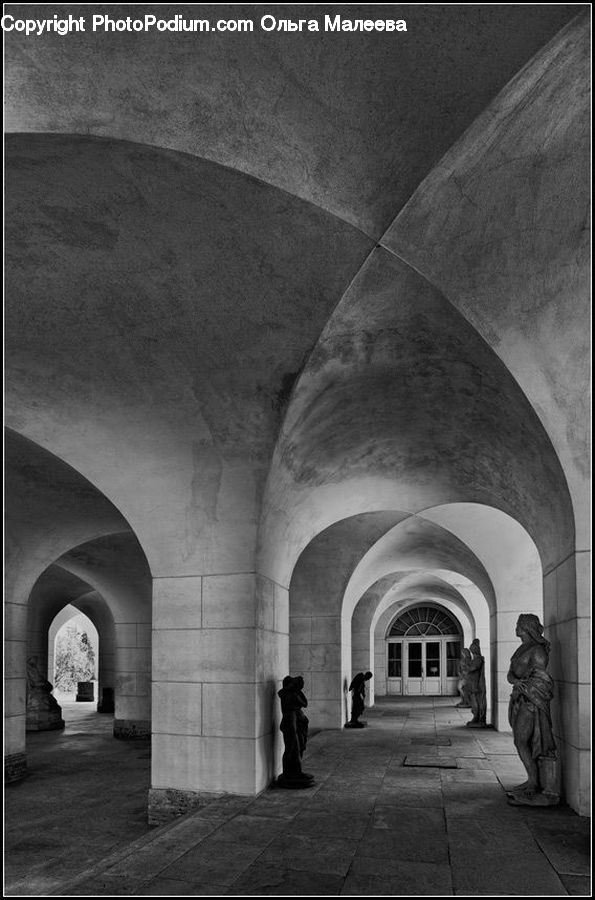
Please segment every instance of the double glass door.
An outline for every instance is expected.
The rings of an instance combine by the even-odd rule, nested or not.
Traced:
[[[441,694],[441,643],[437,641],[412,641],[405,642],[405,693],[412,694]]]
[[[425,638],[399,640],[388,644],[388,666],[387,693],[398,693],[406,695],[429,695],[456,694],[458,663],[460,652],[460,640],[449,637]]]

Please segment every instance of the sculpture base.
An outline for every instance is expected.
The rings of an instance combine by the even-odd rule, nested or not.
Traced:
[[[303,789],[308,788],[314,785],[314,777],[303,772],[302,774],[294,777],[290,777],[283,774],[279,775],[274,784],[275,787],[286,789]]]
[[[534,793],[523,791],[518,792],[507,792],[507,801],[509,805],[518,806],[524,806],[545,807],[558,805],[560,801],[560,795],[543,792]]]
[[[347,728],[363,728],[367,727],[367,723],[366,722],[356,721],[354,722],[352,721],[347,723],[344,727]]]
[[[32,732],[50,730],[58,730],[65,728],[65,722],[59,713],[42,711],[32,713],[28,710],[26,721],[26,732]]]
[[[466,727],[482,729],[492,728],[494,726],[484,723],[486,722],[479,722],[471,721],[466,723]]]

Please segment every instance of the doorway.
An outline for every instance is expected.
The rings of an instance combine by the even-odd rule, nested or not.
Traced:
[[[387,694],[398,694],[406,696],[430,696],[457,695],[458,666],[462,647],[462,630],[458,622],[445,610],[437,606],[418,606],[405,611],[391,624],[386,638],[387,646]]]

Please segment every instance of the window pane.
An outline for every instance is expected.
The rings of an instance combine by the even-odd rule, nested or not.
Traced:
[[[460,641],[449,641],[447,644],[447,677],[456,677],[458,674],[458,668],[461,650],[460,649]]]
[[[440,642],[428,642],[426,645],[426,675],[430,677],[440,677]]]
[[[413,642],[408,645],[409,656],[408,671],[409,678],[420,678],[422,675],[422,647],[421,643]]]
[[[390,643],[388,646],[388,677],[401,677],[402,672],[401,663],[401,657],[402,647],[401,643]]]

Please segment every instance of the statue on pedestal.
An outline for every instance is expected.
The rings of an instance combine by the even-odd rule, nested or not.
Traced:
[[[368,670],[365,674],[361,672],[357,673],[350,684],[349,689],[352,693],[352,705],[351,720],[344,726],[347,728],[361,728],[366,727],[366,723],[358,721],[365,708],[365,682],[369,680],[374,676]]]
[[[469,668],[469,664],[471,661],[471,654],[469,649],[463,647],[459,664],[459,677],[457,685],[457,689],[461,697],[461,701],[455,705],[458,708],[471,708],[469,689],[467,683]]]
[[[513,733],[515,746],[528,775],[527,781],[507,792],[509,804],[516,805],[548,806],[558,804],[560,799],[558,761],[550,714],[550,702],[553,696],[554,681],[546,671],[549,660],[549,643],[543,636],[543,626],[535,614],[521,614],[517,620],[516,635],[521,638],[522,643],[512,656],[507,679],[513,686],[509,706],[509,720]]]
[[[65,727],[61,708],[52,694],[53,686],[38,669],[37,657],[31,656],[27,661],[26,727],[26,731],[35,731],[61,729]]]
[[[282,760],[283,770],[282,774],[277,778],[276,785],[280,787],[297,789],[310,787],[314,782],[314,776],[302,771],[301,760],[307,744],[308,728],[309,721],[303,710],[309,704],[303,692],[304,682],[302,676],[292,677],[288,675],[283,680],[283,688],[277,692],[281,702],[282,717],[280,728],[283,735],[285,749]]]
[[[485,677],[485,660],[481,653],[479,640],[475,638],[470,645],[471,657],[467,665],[467,674],[466,683],[473,717],[471,721],[467,722],[467,727],[478,728],[487,728],[486,719],[487,703]]]

